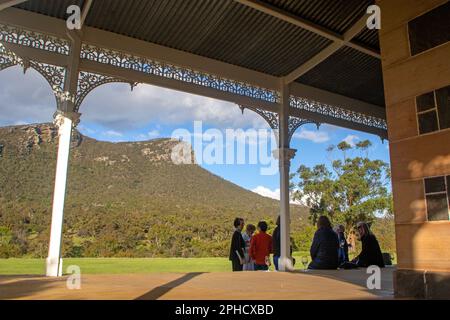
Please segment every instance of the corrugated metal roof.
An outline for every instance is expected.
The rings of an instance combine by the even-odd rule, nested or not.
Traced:
[[[347,96],[377,105],[384,106],[384,96],[383,81],[381,69],[381,62],[380,60],[364,54],[349,47],[344,47],[338,51],[312,70],[296,81],[301,83]]]
[[[263,0],[267,3],[282,10],[286,11],[299,17],[312,22],[332,31],[342,34],[352,26],[365,12],[368,6],[374,3],[374,0]]]
[[[64,19],[68,16],[66,13],[68,6],[73,5],[77,5],[82,7],[85,0],[29,0],[15,7],[19,8],[39,13],[58,18]]]
[[[94,0],[93,4],[86,20],[86,25],[203,56],[276,76],[285,76],[307,61],[331,43],[326,39],[296,26],[231,0]],[[368,55],[346,48],[341,50],[298,80],[311,85],[384,106],[380,61]],[[261,1],[317,24],[334,32],[342,34],[356,22],[374,0],[264,0]],[[71,4],[83,5],[84,0],[30,0],[16,7],[64,19],[67,6]],[[366,30],[359,34],[354,40],[370,48],[378,49],[378,32]],[[370,76],[357,74],[361,71],[370,70]],[[370,91],[365,89],[367,84],[375,84]]]
[[[354,38],[353,42],[357,43],[372,49],[379,51],[380,47],[379,46],[379,41],[378,30],[374,29],[370,30],[371,29],[365,29],[359,34]]]
[[[329,44],[328,40],[293,25],[239,4],[231,0],[192,0],[188,1],[170,0],[161,1],[117,0],[111,5],[106,5],[111,1],[105,0],[96,0],[86,21],[87,25],[192,53],[200,55],[277,76],[285,75],[312,57]]]

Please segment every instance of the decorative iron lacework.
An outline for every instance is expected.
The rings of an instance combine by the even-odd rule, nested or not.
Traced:
[[[239,107],[243,114],[245,109],[249,109],[258,114],[267,122],[271,129],[276,130],[278,130],[279,126],[278,114],[277,113],[264,110],[255,107],[239,105]]]
[[[129,83],[131,87],[131,91],[138,83],[131,82],[118,78],[82,71],[79,72],[77,91],[76,95],[74,111],[78,112],[81,105],[83,101],[88,94],[90,92],[94,89],[104,84],[109,83],[120,82],[125,83]]]
[[[61,95],[64,85],[66,70],[64,67],[56,66],[22,58],[18,56],[13,52],[5,48],[5,46],[0,43],[0,71],[9,67],[17,65],[23,66],[24,72],[30,67],[34,69],[42,75],[48,82],[52,89],[55,96],[58,108],[60,108],[62,102]]]
[[[17,65],[23,65],[23,62],[21,58],[16,55],[12,52],[6,49],[3,44],[0,43],[0,71],[9,67],[11,67]]]
[[[65,67],[56,66],[30,60],[29,62],[25,64],[24,68],[25,70],[29,67],[31,67],[40,73],[48,82],[52,88],[55,95],[57,104],[57,108],[60,109],[65,98],[63,91],[65,79],[66,71]]]
[[[136,56],[94,46],[83,44],[81,52],[81,58],[121,68],[127,69],[161,77],[172,79],[218,90],[275,103],[279,102],[279,96],[277,91],[257,87],[246,83],[223,78],[205,73],[186,68],[176,66]]]
[[[243,113],[245,109],[251,110],[263,117],[264,119],[275,132],[276,137],[278,137],[279,121],[279,117],[277,113],[272,112],[249,106],[245,106],[239,105],[239,107]],[[290,116],[288,122],[288,138],[290,142],[296,130],[303,125],[308,124],[316,124],[318,130],[321,124],[317,122],[306,119],[299,118]]]
[[[56,53],[64,55],[69,55],[70,48],[69,46],[69,42],[66,40],[51,36],[39,33],[21,29],[14,27],[2,24],[0,24],[0,41],[16,44]]]
[[[384,119],[378,118],[338,107],[320,103],[303,98],[291,96],[291,100],[290,103],[291,107],[325,115],[344,120],[365,125],[371,127],[387,130],[387,124]]]
[[[51,86],[54,91],[62,91],[64,86],[66,70],[64,67],[56,66],[39,62],[33,61],[29,61],[30,68],[31,67],[40,73],[48,82]]]
[[[317,122],[306,119],[290,116],[289,118],[288,127],[288,134],[289,144],[295,132],[298,128],[306,124],[314,124],[317,126],[317,130],[319,130],[321,124]]]

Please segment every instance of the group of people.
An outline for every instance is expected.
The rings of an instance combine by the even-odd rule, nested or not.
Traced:
[[[235,230],[232,237],[229,260],[230,259],[232,263],[232,270],[237,271],[268,270],[270,263],[269,257],[272,252],[273,254],[273,239],[267,232],[268,224],[264,221],[260,221],[256,228],[253,224],[248,224],[245,231],[243,231],[245,224],[243,218],[236,218],[234,222]],[[258,233],[254,234],[257,228]]]
[[[312,260],[308,267],[310,269],[334,269],[341,268],[348,269],[376,265],[380,267],[385,267],[383,256],[378,242],[376,238],[371,232],[368,224],[363,222],[357,223],[358,238],[362,244],[362,249],[360,254],[350,262],[348,252],[349,247],[345,235],[345,228],[341,225],[333,230],[329,219],[325,216],[320,216],[317,222],[317,227],[310,250],[310,254]],[[232,263],[232,271],[261,271],[268,270],[271,264],[269,255],[273,254],[273,263],[276,270],[278,270],[278,263],[281,253],[280,224],[280,216],[277,220],[277,225],[272,234],[272,236],[267,233],[268,226],[265,221],[260,221],[256,227],[250,223],[245,226],[244,218],[236,218],[234,221],[234,231],[231,242],[229,259]]]
[[[348,250],[349,245],[346,240],[344,227],[340,225],[333,231],[330,220],[325,216],[320,216],[317,222],[317,231],[315,232],[310,251],[312,261],[308,267],[310,269],[334,269],[341,268],[348,269],[362,267],[367,267],[373,265],[380,267],[385,267],[383,256],[378,241],[371,231],[368,224],[364,222],[359,222],[356,226],[358,238],[361,241],[362,247],[360,254],[351,261],[349,261]]]
[[[260,221],[256,227],[252,224],[247,224],[244,232],[245,221],[241,218],[234,219],[234,226],[235,230],[232,237],[229,259],[232,261],[232,271],[263,271],[268,270],[271,264],[270,255],[273,254],[273,263],[276,270],[278,270],[278,261],[281,254],[281,250],[280,217],[278,217],[276,227],[271,235],[267,234],[268,224],[264,221]]]

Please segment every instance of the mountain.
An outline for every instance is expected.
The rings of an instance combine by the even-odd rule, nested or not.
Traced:
[[[209,172],[196,164],[176,165],[171,160],[171,150],[178,141],[167,139],[159,139],[141,142],[110,143],[94,140],[75,131],[72,138],[65,211],[63,256],[226,256],[234,218],[238,215],[255,224],[262,219],[266,219],[272,228],[279,210],[278,201],[263,197],[240,187]],[[0,257],[21,256],[46,257],[48,245],[57,150],[57,130],[51,123],[0,128]],[[292,205],[292,228],[294,232],[304,229],[307,219],[307,208]]]

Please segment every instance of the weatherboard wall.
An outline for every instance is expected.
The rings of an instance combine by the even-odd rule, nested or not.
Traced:
[[[416,107],[416,96],[450,85],[450,41],[416,55],[411,55],[408,22],[442,5],[447,4],[447,0],[381,0],[376,2],[381,6],[382,22],[380,37],[388,128],[390,147],[395,216],[398,269],[396,279],[396,293],[401,296],[431,297],[435,287],[450,286],[450,221],[429,221],[427,215],[427,203],[425,197],[424,178],[444,175],[450,175],[450,129],[420,135]],[[433,274],[432,278],[424,280],[426,274]]]

